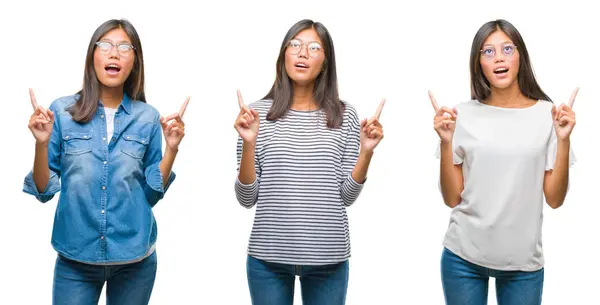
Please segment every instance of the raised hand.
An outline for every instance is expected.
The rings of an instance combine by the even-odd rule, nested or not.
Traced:
[[[234,124],[234,127],[244,142],[249,143],[255,143],[258,134],[259,128],[260,123],[259,114],[256,110],[249,108],[244,102],[240,90],[237,90],[237,94],[240,111],[238,115]]]
[[[552,109],[552,114],[555,131],[558,139],[564,140],[569,138],[572,131],[576,123],[575,113],[572,109],[574,104],[575,99],[579,90],[578,86],[573,92],[569,100],[568,104],[564,104],[564,103],[557,107],[554,105]]]
[[[172,150],[177,151],[179,145],[181,141],[185,135],[185,124],[183,120],[183,116],[185,112],[191,97],[187,97],[179,110],[180,111],[170,115],[165,118],[161,116],[160,120],[167,147]]]
[[[38,144],[47,144],[50,138],[52,132],[54,120],[54,114],[52,111],[44,109],[43,107],[38,105],[33,91],[30,87],[29,91],[31,103],[34,111],[30,118],[28,126]]]
[[[439,107],[431,91],[428,91],[429,97],[432,105],[435,112],[434,121],[434,128],[438,134],[443,144],[444,143],[451,143],[454,132],[457,115],[456,109],[451,109],[445,106]]]
[[[383,98],[379,105],[375,114],[372,118],[368,119],[364,119],[361,121],[360,132],[361,150],[364,150],[368,152],[373,152],[373,151],[384,137],[383,131],[383,127],[379,121],[382,111],[386,101]]]

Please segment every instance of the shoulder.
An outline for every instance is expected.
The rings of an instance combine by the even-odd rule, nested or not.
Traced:
[[[151,122],[158,122],[160,119],[160,114],[157,109],[148,103],[136,100],[131,100],[131,108],[132,114],[134,114],[137,120]]]
[[[60,115],[64,115],[66,114],[71,115],[67,113],[67,108],[76,103],[79,99],[79,94],[73,94],[75,95],[64,96],[57,99],[52,102],[49,108],[52,111],[56,114]]]
[[[465,101],[457,103],[454,107],[457,111],[458,112],[460,113],[461,110],[466,111],[473,109],[475,109],[481,106],[481,104],[479,101],[475,100],[468,100],[470,101]]]
[[[265,113],[269,111],[273,103],[273,101],[269,99],[265,99],[267,100],[261,100],[253,102],[248,105],[248,107],[257,111],[262,114],[263,113]]]
[[[359,120],[359,118],[358,113],[356,109],[353,105],[346,101],[340,101],[343,103],[344,107],[344,117],[347,117],[348,119],[355,120]]]
[[[554,103],[549,101],[543,100],[539,100],[536,105],[537,106],[543,111],[551,111],[554,105]]]

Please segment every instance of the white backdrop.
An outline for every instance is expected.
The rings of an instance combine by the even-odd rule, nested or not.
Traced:
[[[236,1],[208,3],[171,1],[158,5],[140,2],[15,1],[0,8],[1,66],[0,81],[5,143],[0,151],[3,163],[0,226],[2,274],[0,278],[0,304],[50,304],[55,253],[49,242],[57,199],[43,205],[21,191],[23,179],[33,164],[34,140],[26,126],[31,110],[27,88],[34,87],[39,104],[47,106],[56,98],[75,93],[81,86],[87,45],[95,28],[110,18],[127,18],[137,27],[145,52],[147,101],[165,115],[177,111],[187,95],[193,96],[186,114],[187,132],[174,167],[178,177],[165,197],[154,210],[158,223],[158,274],[150,304],[250,304],[245,267],[246,249],[254,214],[238,205],[233,189],[236,172],[235,149],[237,135],[232,126],[238,110],[235,90],[240,87],[247,103],[261,98],[272,85],[279,46],[289,27],[304,17],[322,22],[329,29],[335,44],[341,97],[356,106],[361,117],[372,116],[382,96],[389,99],[381,117],[386,136],[374,155],[367,185],[355,205],[348,209],[352,246],[347,304],[443,304],[439,265],[442,249],[441,243],[451,212],[443,203],[437,187],[439,162],[433,157],[438,139],[432,127],[433,112],[426,93],[432,88],[440,104],[451,105],[469,99],[468,61],[472,37],[483,23],[500,17],[511,21],[523,34],[541,87],[557,102],[567,101],[575,85],[581,87],[575,106],[578,122],[571,140],[579,161],[571,171],[571,189],[564,206],[555,211],[546,207],[543,234],[547,262],[543,304],[590,304],[596,302],[599,266],[597,262],[600,203],[597,195],[600,167],[597,156],[599,126],[595,118],[600,110],[600,68],[597,11],[583,1],[570,1],[557,5],[519,1],[474,1],[462,4],[427,1],[395,2],[363,1],[360,5],[312,1]],[[490,284],[490,304],[496,304],[492,280]],[[300,304],[299,286],[295,303]]]

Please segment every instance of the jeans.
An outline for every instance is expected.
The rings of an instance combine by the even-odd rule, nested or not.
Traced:
[[[105,282],[107,283],[106,296],[106,304],[111,305],[147,305],[154,285],[157,266],[156,251],[152,255],[139,262],[122,265],[112,265],[106,266],[85,264],[67,259],[59,255],[56,261],[53,288],[53,305],[97,305]]]
[[[300,276],[302,299],[304,305],[344,305],[348,285],[349,271],[349,265],[348,261],[335,264],[318,266],[298,265],[292,265],[267,262],[248,255],[247,262],[247,273],[252,305],[289,305],[293,304],[295,277]]]
[[[444,293],[447,305],[486,305],[488,296],[488,287],[489,277],[495,277],[496,281],[496,292],[498,305],[541,305],[544,274],[544,268],[537,271],[530,272],[518,271],[504,271],[486,268],[469,262],[456,255],[449,250],[444,248],[441,260],[441,274]]]

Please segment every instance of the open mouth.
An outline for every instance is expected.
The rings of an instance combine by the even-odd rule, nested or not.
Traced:
[[[303,69],[307,69],[310,67],[307,64],[303,63],[296,63],[294,66],[297,68]]]
[[[499,69],[495,69],[494,72],[497,75],[501,75],[506,73],[510,70],[507,68],[497,68]]]
[[[105,71],[106,71],[110,74],[117,74],[119,73],[121,69],[119,65],[115,64],[110,64],[106,66],[105,67]]]

